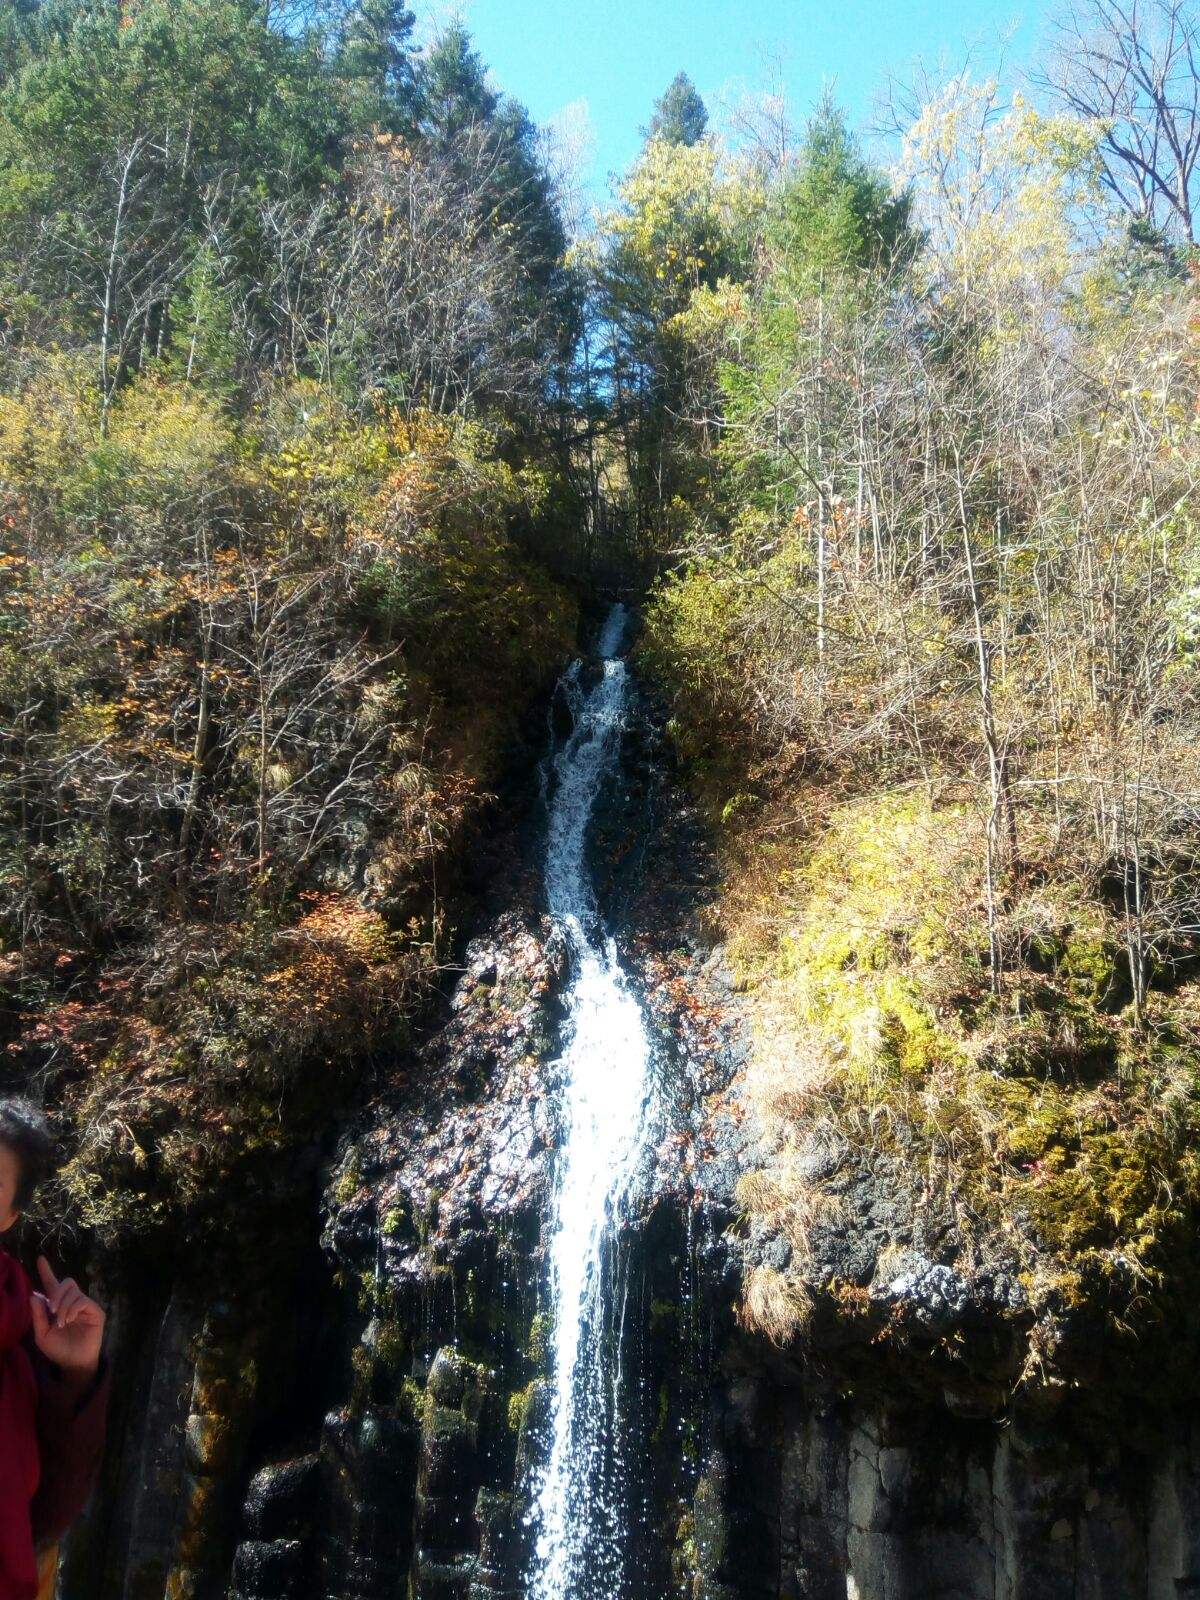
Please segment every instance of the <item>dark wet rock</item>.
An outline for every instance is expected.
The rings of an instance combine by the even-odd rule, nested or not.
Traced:
[[[704,1195],[709,1201],[732,1205],[742,1168],[736,1157],[730,1155],[703,1162],[698,1169],[698,1181]]]
[[[427,1385],[428,1392],[441,1407],[456,1408],[461,1406],[465,1392],[468,1370],[464,1363],[456,1358],[452,1351],[445,1349],[438,1352],[430,1369]]]
[[[267,1541],[257,1540],[244,1541],[238,1546],[233,1565],[231,1600],[302,1600],[308,1593],[309,1566],[304,1545],[298,1540],[276,1539]]]
[[[319,1486],[319,1461],[315,1453],[295,1459],[267,1466],[255,1474],[248,1487],[243,1512],[244,1525],[248,1535],[255,1540],[270,1541],[284,1538],[311,1527]]]
[[[527,1570],[532,1544],[525,1499],[519,1493],[480,1490],[475,1510],[480,1536],[480,1548],[475,1577],[476,1587],[489,1594],[507,1594],[520,1592],[510,1586]]]
[[[538,918],[504,915],[491,933],[471,943],[445,1026],[422,1047],[414,1064],[415,1106],[381,1107],[368,1128],[348,1141],[333,1182],[325,1242],[335,1256],[357,1270],[382,1271],[391,1281],[419,1283],[468,1256],[487,1257],[504,1222],[536,1226],[549,1177],[553,1130],[545,1102],[551,1091],[550,1065],[557,1048],[564,955]]]
[[[412,1519],[397,1509],[411,1507],[419,1439],[418,1431],[410,1421],[370,1412],[356,1417],[341,1411],[326,1418],[320,1453],[325,1516],[324,1567],[327,1592],[355,1600],[388,1600],[395,1594],[397,1575],[409,1570],[412,1547]]]

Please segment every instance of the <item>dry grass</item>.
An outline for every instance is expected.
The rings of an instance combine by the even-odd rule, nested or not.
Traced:
[[[836,1050],[813,1029],[800,1024],[788,999],[786,985],[776,980],[764,984],[756,997],[753,1059],[744,1086],[747,1105],[767,1128],[820,1118],[830,1107],[841,1073]]]
[[[819,1221],[834,1221],[844,1212],[840,1200],[819,1183],[808,1180],[797,1163],[790,1148],[770,1167],[746,1172],[739,1181],[736,1193],[737,1203],[743,1215],[768,1232],[787,1239],[796,1257],[803,1258],[810,1252],[812,1231]]]
[[[803,1283],[796,1278],[767,1265],[759,1265],[751,1270],[746,1278],[739,1316],[742,1325],[749,1330],[763,1334],[776,1346],[786,1346],[805,1332],[811,1320],[813,1309],[812,1299]]]

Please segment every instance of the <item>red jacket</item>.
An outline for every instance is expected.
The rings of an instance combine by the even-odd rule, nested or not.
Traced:
[[[17,1261],[0,1250],[0,1600],[36,1600],[37,1576],[30,1508],[39,1483],[40,1465],[37,1430],[38,1392],[32,1363],[26,1344],[31,1322],[29,1281]]]
[[[81,1511],[94,1483],[102,1457],[108,1382],[103,1371],[82,1397],[34,1347],[30,1331],[30,1283],[17,1261],[0,1250],[0,1600],[35,1600],[37,1589],[35,1547],[55,1542]]]

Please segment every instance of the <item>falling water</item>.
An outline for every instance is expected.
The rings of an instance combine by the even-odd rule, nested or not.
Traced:
[[[552,759],[553,779],[545,873],[549,910],[569,942],[571,971],[562,1077],[561,1137],[549,1243],[553,1321],[549,1455],[536,1492],[537,1542],[529,1593],[532,1600],[612,1600],[622,1592],[622,1469],[616,1412],[619,1389],[619,1334],[612,1334],[612,1241],[615,1223],[629,1191],[644,1139],[649,1091],[649,1044],[642,1012],[627,985],[612,940],[604,937],[587,868],[587,831],[596,795],[616,764],[629,691],[625,662],[618,656],[628,618],[619,604],[609,613],[599,644],[604,676],[585,694],[577,667],[563,681],[575,715],[572,732]]]

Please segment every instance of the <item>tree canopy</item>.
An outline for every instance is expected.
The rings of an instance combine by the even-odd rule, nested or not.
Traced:
[[[696,145],[704,136],[708,125],[708,113],[704,101],[686,73],[680,72],[656,102],[647,133],[648,140],[660,139],[668,143],[686,146]]]

